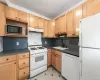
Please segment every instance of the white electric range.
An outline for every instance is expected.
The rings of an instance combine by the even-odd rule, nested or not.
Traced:
[[[47,70],[47,48],[42,47],[41,33],[31,32],[29,32],[28,35],[28,47],[30,51],[30,78],[31,78],[37,75],[46,70]]]

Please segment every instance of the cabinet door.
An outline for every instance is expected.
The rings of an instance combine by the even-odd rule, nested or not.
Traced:
[[[100,13],[100,0],[88,0],[87,2],[83,4],[83,17],[86,17],[91,16],[95,14]]]
[[[43,37],[48,37],[48,20],[44,20],[44,28],[43,26],[44,30]]]
[[[30,22],[29,20],[30,24],[29,23],[30,27],[37,28],[38,24],[38,17],[34,16],[35,15],[30,15]]]
[[[43,28],[44,19],[40,18],[38,18],[38,28]]]
[[[74,31],[75,35],[79,36],[79,29],[80,19],[82,19],[82,5],[78,6],[78,7],[74,9]]]
[[[60,32],[60,19],[58,17],[55,21],[55,34],[59,34]]]
[[[48,53],[48,66],[52,65],[51,64],[51,53]]]
[[[73,10],[67,13],[67,35],[68,37],[72,37],[74,34],[74,17]]]
[[[8,19],[17,20],[18,20],[18,10],[10,7],[6,6],[6,16]]]
[[[27,13],[22,11],[19,11],[19,21],[28,23],[27,18]]]
[[[56,58],[55,53],[52,53],[52,66],[56,68]]]
[[[56,63],[55,61],[56,65],[56,69],[61,72],[61,56],[57,55],[56,56]]]
[[[0,64],[0,80],[16,80],[16,62],[9,62],[11,63]]]
[[[4,5],[0,3],[0,36],[4,36],[5,32],[6,19],[5,14],[5,6]]]
[[[48,37],[53,38],[55,37],[55,20],[52,20],[48,22],[48,29],[47,27],[49,34],[48,32]]]
[[[66,15],[64,15],[60,17],[60,33],[66,33]]]

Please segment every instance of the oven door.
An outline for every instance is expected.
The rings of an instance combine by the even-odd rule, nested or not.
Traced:
[[[31,55],[30,62],[30,69],[33,70],[41,67],[45,65],[47,65],[47,52],[42,52],[44,53],[34,54],[36,55]]]

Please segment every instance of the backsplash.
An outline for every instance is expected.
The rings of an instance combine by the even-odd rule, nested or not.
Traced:
[[[27,38],[22,38],[18,37],[20,38],[16,37],[3,37],[3,50],[10,50],[23,49],[28,48],[28,42]]]
[[[69,38],[65,37],[67,38],[42,38],[42,45],[45,47],[49,47],[62,46],[61,39],[63,39],[63,43],[67,46],[68,46],[68,47],[72,45],[73,46],[78,46],[79,38],[78,37],[74,38]],[[45,45],[45,43],[46,43],[46,44]]]
[[[3,39],[4,38],[0,37],[0,52],[4,51],[3,50]]]

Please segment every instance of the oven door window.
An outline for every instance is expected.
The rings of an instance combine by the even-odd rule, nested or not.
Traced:
[[[43,61],[44,59],[44,54],[43,56],[39,56],[35,57],[35,62]]]

